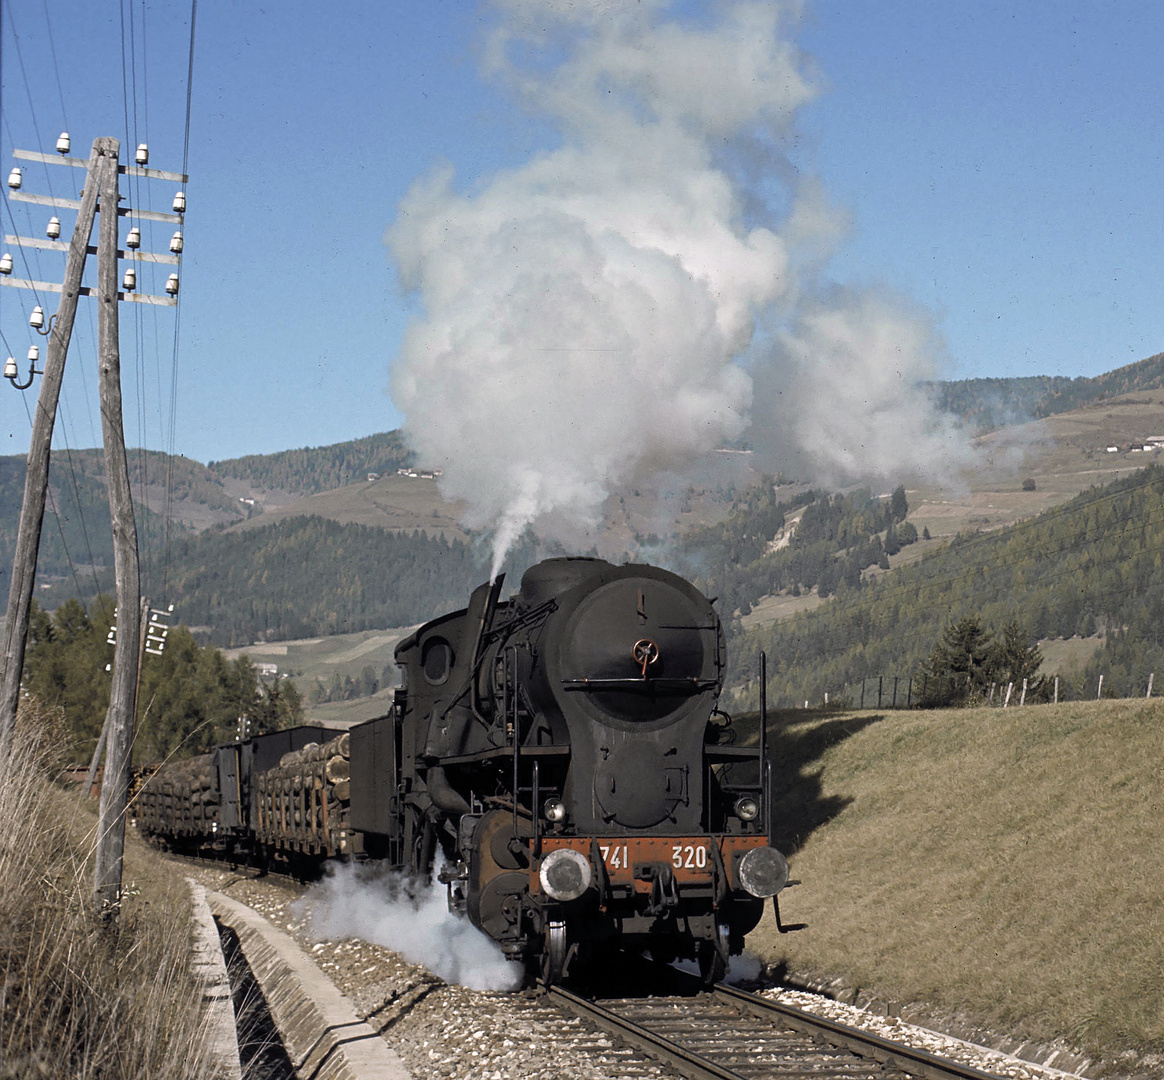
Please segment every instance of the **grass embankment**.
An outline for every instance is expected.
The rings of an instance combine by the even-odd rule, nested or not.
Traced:
[[[839,978],[892,1001],[923,1003],[940,1012],[961,1014],[1001,1032],[1044,1040],[1063,1039],[1108,1061],[1128,1050],[1149,1054],[1164,1050],[1164,701],[1125,700],[1019,708],[840,714],[797,721],[795,712],[770,719],[783,843],[802,886],[787,894],[781,909],[787,921],[807,922],[808,929],[781,937],[767,919],[749,940],[750,947],[797,972]]]
[[[189,889],[183,878],[128,836],[124,880],[126,893],[118,926],[105,928],[92,913],[92,870],[96,817],[91,805],[52,781],[64,733],[34,709],[21,709],[8,768],[0,776],[0,1079],[66,1077],[84,1080],[150,1080],[212,1076],[202,1050],[201,991],[189,974],[191,911]]]

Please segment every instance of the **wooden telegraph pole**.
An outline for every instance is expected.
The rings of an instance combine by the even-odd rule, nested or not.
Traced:
[[[138,671],[144,622],[135,522],[124,437],[121,399],[118,308],[121,300],[173,306],[177,303],[178,275],[170,274],[165,297],[118,291],[119,259],[176,264],[183,245],[180,231],[170,242],[171,255],[138,251],[139,229],[124,251],[118,249],[120,215],[180,224],[185,207],[185,192],[175,196],[173,214],[120,207],[118,173],[186,183],[184,175],[145,168],[149,153],[143,143],[135,155],[137,166],[119,166],[119,139],[102,138],[95,140],[90,161],[15,150],[15,157],[89,170],[81,202],[12,192],[13,199],[77,209],[78,217],[63,285],[3,278],[4,285],[63,293],[42,384],[30,451],[17,552],[9,598],[0,707],[0,769],[14,724],[24,657],[32,589],[48,481],[49,451],[65,356],[79,294],[96,296],[98,304],[100,399],[105,468],[111,515],[119,625],[113,664],[110,702],[105,724],[106,764],[101,792],[93,894],[102,918],[113,920],[119,915],[129,772]],[[80,285],[93,224],[95,208],[100,214],[97,289]],[[6,241],[62,251],[63,243],[9,236]],[[132,290],[137,277],[126,276],[125,287]]]
[[[111,140],[114,152],[99,163],[101,213],[98,252],[98,315],[100,402],[105,466],[113,538],[119,633],[114,656],[107,722],[106,765],[101,789],[94,883],[95,900],[103,917],[116,917],[120,902],[126,809],[135,702],[138,643],[142,624],[140,578],[136,528],[124,441],[120,376],[118,290],[118,203],[117,140]]]
[[[27,463],[24,494],[8,596],[4,641],[2,684],[0,688],[0,770],[3,766],[17,711],[38,551],[46,501],[52,436],[68,347],[70,341],[97,204],[98,185],[96,177],[98,164],[110,151],[110,142],[116,148],[118,140],[98,139],[94,142],[74,231],[69,248],[60,302],[51,333],[33,424]],[[117,150],[113,149],[115,168]]]

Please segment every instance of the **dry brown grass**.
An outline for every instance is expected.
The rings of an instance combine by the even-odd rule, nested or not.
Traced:
[[[1124,1050],[1160,1053],[1164,1042],[1164,702],[1129,700],[1041,706],[819,718],[785,728],[792,745],[813,748],[785,767],[801,811],[814,826],[792,860],[794,875],[805,883],[783,901],[785,918],[810,924],[807,930],[781,938],[768,923],[749,938],[750,946],[797,971],[839,977],[898,1002],[918,1002],[967,1015],[1001,1030],[1043,1039],[1062,1038],[1109,1059]]]
[[[157,1080],[161,1078],[199,1078],[214,1075],[204,1055],[200,991],[189,974],[190,898],[186,881],[131,841],[127,846],[124,902],[119,926],[107,929],[92,915],[91,884],[95,814],[77,795],[54,784],[55,749],[64,745],[53,719],[33,707],[20,710],[8,768],[0,779],[0,1080],[71,1077],[81,1080]]]

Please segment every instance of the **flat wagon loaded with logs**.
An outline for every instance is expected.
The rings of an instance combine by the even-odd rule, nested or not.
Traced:
[[[273,860],[288,862],[359,853],[359,838],[350,833],[350,735],[322,727],[306,726],[269,733],[215,748],[214,752],[148,772],[138,796],[136,820],[139,830],[156,841],[185,854],[214,854],[262,865]]]
[[[298,750],[284,754],[276,767],[261,773],[258,778],[255,832],[257,840],[271,852],[331,856],[347,853],[350,809],[350,736],[345,732],[325,743],[310,742]]]

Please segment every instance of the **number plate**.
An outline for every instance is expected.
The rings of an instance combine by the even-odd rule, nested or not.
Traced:
[[[716,861],[711,848],[712,843],[718,844],[725,870],[732,875],[736,857],[751,848],[766,845],[766,838],[761,836],[703,837],[599,837],[597,841],[607,878],[612,885],[633,885],[638,892],[650,889],[650,880],[635,877],[635,871],[647,864],[664,864],[671,869],[674,879],[679,883],[709,883],[713,875]],[[558,848],[569,847],[591,858],[592,854],[591,839],[587,837],[542,837],[540,844],[542,857]],[[537,882],[536,863],[531,869],[531,880]]]

